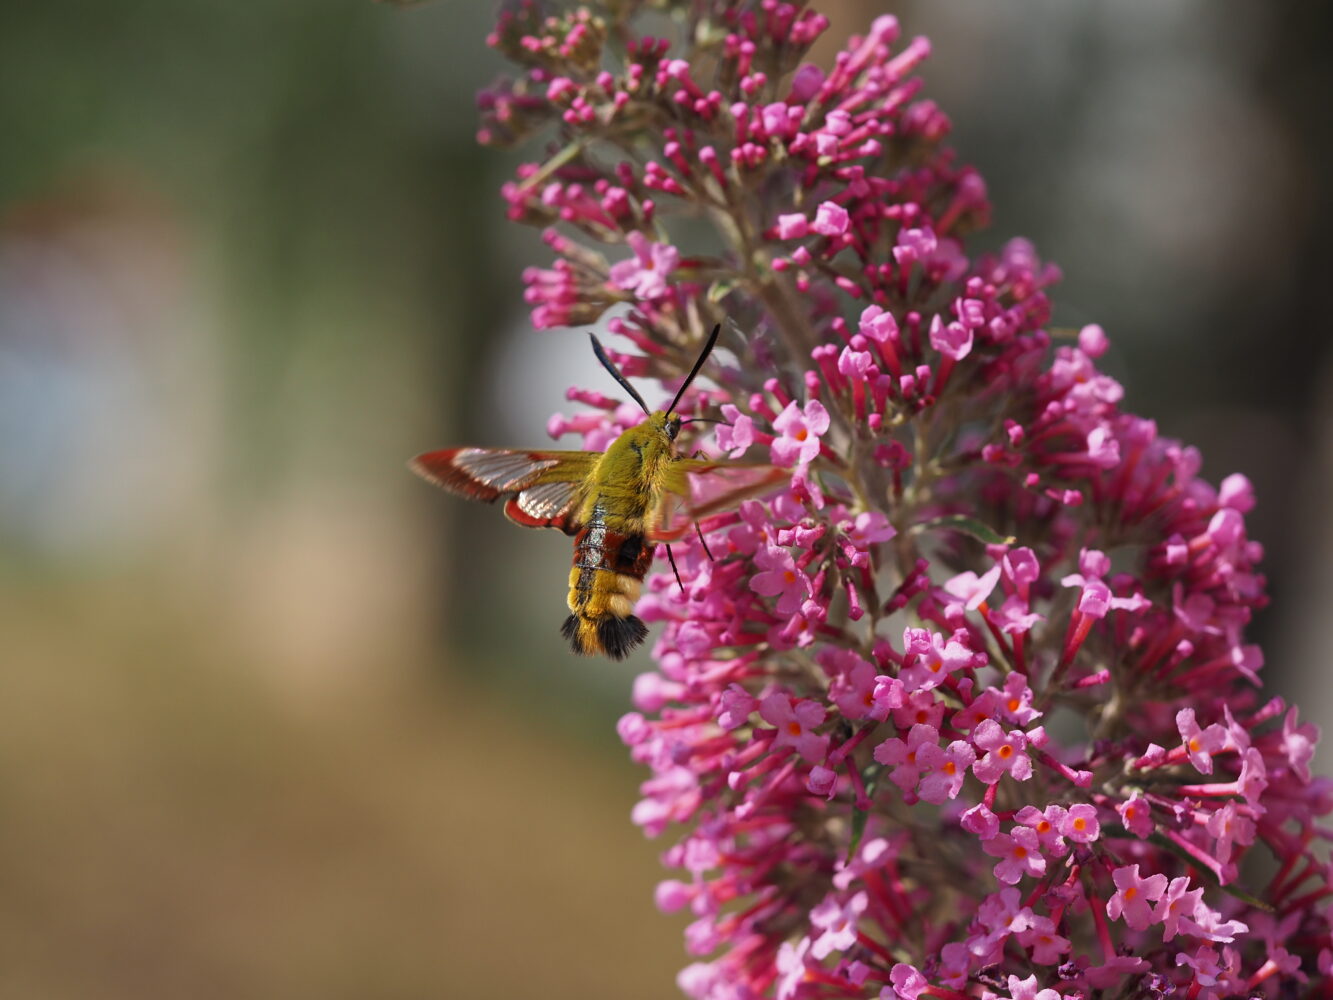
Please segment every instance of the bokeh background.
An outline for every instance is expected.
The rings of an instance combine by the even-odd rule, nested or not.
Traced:
[[[491,510],[437,496],[403,470],[410,454],[451,443],[537,445],[570,380],[605,387],[578,332],[531,333],[521,301],[519,269],[545,260],[535,233],[506,226],[496,190],[517,158],[473,146],[473,93],[502,70],[483,42],[491,5],[445,1],[412,8],[322,0],[227,4],[204,0],[0,4],[0,998],[672,998],[683,921],[653,911],[658,851],[627,822],[639,779],[613,734],[635,669],[575,660],[557,637],[569,543],[554,533],[522,533]],[[1333,412],[1326,285],[1330,262],[1328,5],[1195,0],[823,2],[837,41],[888,9],[936,43],[927,84],[955,121],[955,145],[987,175],[996,209],[987,243],[1026,234],[1066,271],[1058,321],[1103,323],[1116,345],[1108,363],[1128,387],[1128,406],[1202,449],[1210,479],[1243,470],[1260,490],[1251,533],[1267,545],[1273,605],[1256,625],[1273,687],[1328,721]]]

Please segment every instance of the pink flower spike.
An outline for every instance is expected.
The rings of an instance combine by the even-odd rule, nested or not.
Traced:
[[[837,51],[816,1],[597,4],[507,0],[489,42],[513,72],[480,95],[481,133],[493,145],[530,141],[531,156],[503,188],[500,211],[540,232],[545,251],[520,286],[534,325],[605,329],[616,371],[654,397],[673,392],[698,361],[667,475],[631,429],[648,417],[587,360],[591,390],[574,388],[547,427],[570,447],[645,466],[633,511],[600,485],[548,481],[529,453],[455,448],[423,460],[472,497],[496,495],[520,521],[579,504],[572,604],[635,613],[648,627],[655,670],[637,680],[615,730],[645,774],[631,820],[664,841],[660,907],[690,914],[682,989],[692,1000],[1067,1000],[1173,994],[1172,1000],[1303,997],[1333,975],[1333,891],[1328,887],[1333,785],[1315,766],[1316,730],[1269,693],[1252,629],[1268,599],[1252,484],[1131,410],[1128,390],[1103,370],[1113,353],[1100,326],[1064,323],[1058,269],[1028,240],[983,233],[995,217],[983,179],[950,144],[951,125],[920,68],[931,47],[881,17]],[[726,329],[708,358],[699,353],[716,324]],[[959,64],[951,52],[931,78]]]

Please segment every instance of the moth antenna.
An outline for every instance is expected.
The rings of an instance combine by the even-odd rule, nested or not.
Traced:
[[[601,364],[630,395],[646,414],[651,413],[648,406],[637,391],[615,367],[607,355],[599,340],[594,334],[589,333],[595,355]]]
[[[673,413],[683,394],[695,378],[711,352],[719,337],[721,330],[721,323],[715,325],[708,339],[694,365],[666,412]]]
[[[696,531],[702,546],[710,562],[715,560],[709,548],[699,523],[695,522]]]
[[[668,559],[682,594],[684,593],[683,584],[679,575],[678,571],[670,545],[666,544],[665,546],[668,557]]]

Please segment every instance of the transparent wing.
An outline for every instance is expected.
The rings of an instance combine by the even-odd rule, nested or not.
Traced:
[[[425,453],[412,460],[410,467],[424,478],[449,491],[467,498],[489,503],[506,496],[505,513],[511,520],[528,527],[555,527],[570,533],[577,528],[572,519],[585,483],[599,457],[599,453],[579,451],[532,451],[464,447]]]
[[[766,464],[751,464],[726,460],[680,459],[673,463],[667,473],[662,500],[655,514],[654,523],[649,535],[653,541],[671,541],[681,537],[696,523],[710,516],[732,509],[744,501],[770,492],[791,476],[790,471]]]

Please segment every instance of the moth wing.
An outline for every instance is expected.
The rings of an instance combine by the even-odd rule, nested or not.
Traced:
[[[649,534],[654,541],[670,541],[679,538],[691,524],[735,507],[744,501],[768,493],[790,478],[791,472],[769,464],[748,463],[731,460],[679,459],[667,471],[662,499],[655,516],[653,529]]]
[[[504,509],[506,516],[517,524],[529,527],[547,527],[558,528],[568,534],[575,534],[579,526],[575,518],[581,494],[581,482],[552,481],[537,484],[521,491],[507,500]]]
[[[504,509],[507,516],[516,523],[530,527],[556,527],[570,534],[578,529],[573,519],[583,487],[600,455],[596,452],[576,451],[534,451],[461,447],[422,454],[411,461],[410,468],[425,479],[455,494],[488,503],[503,497],[507,498]]]

